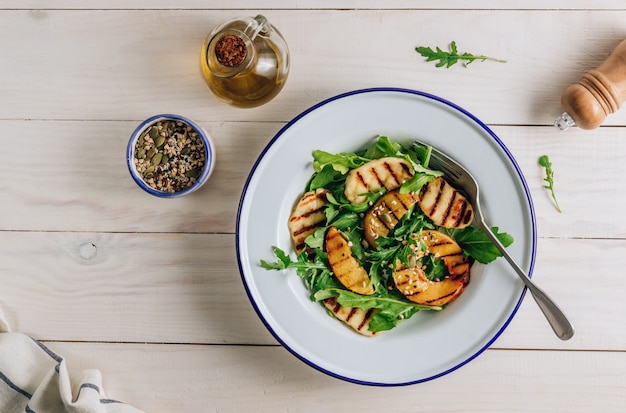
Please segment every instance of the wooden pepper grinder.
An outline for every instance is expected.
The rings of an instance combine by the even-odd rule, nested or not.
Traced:
[[[555,122],[555,126],[564,131],[574,124],[583,129],[593,129],[601,125],[608,115],[617,111],[626,99],[626,39],[620,43],[600,66],[585,73],[579,82],[566,88],[561,97],[561,104],[565,112]]]

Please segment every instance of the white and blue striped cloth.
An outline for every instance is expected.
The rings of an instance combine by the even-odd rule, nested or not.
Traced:
[[[119,401],[106,397],[102,385],[102,378],[99,370],[87,370],[83,372],[82,378],[76,387],[76,394],[72,394],[72,386],[65,360],[53,352],[40,342],[23,334],[10,332],[9,327],[0,309],[0,413],[141,413],[141,411]]]

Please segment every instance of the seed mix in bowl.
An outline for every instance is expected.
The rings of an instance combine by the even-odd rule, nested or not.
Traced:
[[[206,159],[204,143],[196,131],[189,125],[181,121],[169,120],[165,119],[158,121],[147,128],[138,138],[134,150],[134,163],[138,173],[145,183],[155,190],[168,193],[178,192],[187,188],[194,184],[205,166]]]

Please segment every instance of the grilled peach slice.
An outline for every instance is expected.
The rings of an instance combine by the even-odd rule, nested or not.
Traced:
[[[465,257],[461,248],[452,238],[438,231],[430,230],[422,230],[422,240],[428,248],[426,252],[441,258],[449,273],[447,277],[439,281],[432,281],[427,279],[422,268],[415,264],[406,266],[397,261],[395,272],[393,276],[397,289],[410,300],[421,305],[440,306],[449,303],[455,299],[462,293],[470,278],[470,269],[469,260]],[[424,253],[416,253],[415,260],[417,264],[418,255]]]
[[[430,287],[431,281],[426,276],[422,269],[414,266],[405,266],[398,260],[396,264],[396,269],[393,276],[396,287],[400,292],[408,298],[424,291]]]
[[[374,293],[374,289],[371,284],[369,276],[367,272],[357,261],[353,256],[348,242],[336,227],[331,226],[326,232],[325,241],[325,246],[329,263],[333,272],[339,281],[349,290],[359,294],[368,295]]]
[[[398,222],[419,199],[418,195],[414,193],[401,194],[398,189],[385,194],[369,209],[364,218],[364,236],[367,241],[372,247],[376,247],[376,239],[380,236],[386,236],[391,232]]]
[[[375,192],[384,187],[388,191],[398,188],[404,182],[413,177],[414,172],[411,165],[404,159],[392,157],[387,157],[370,161],[350,171],[346,177],[344,194],[349,201],[353,204],[360,204],[368,199],[364,194]]]
[[[436,306],[440,306],[448,303],[460,296],[464,289],[465,285],[461,279],[447,278],[441,281],[432,281],[427,289],[423,291],[406,297],[410,300],[421,305]]]
[[[463,278],[469,278],[470,270],[470,264],[468,259],[464,254],[462,248],[450,237],[438,231],[432,230],[422,230],[422,239],[428,248],[428,252],[442,259],[444,264],[448,270],[450,277],[454,279]]]
[[[441,177],[437,177],[422,188],[420,192],[420,199],[419,204],[423,212],[427,216],[437,225],[447,228],[464,228],[471,224],[473,217],[473,208],[464,196]]]

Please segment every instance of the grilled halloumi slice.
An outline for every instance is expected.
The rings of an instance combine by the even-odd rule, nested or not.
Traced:
[[[376,310],[374,309],[363,310],[357,307],[348,307],[340,305],[335,298],[329,298],[323,301],[324,306],[337,318],[349,326],[362,335],[371,337],[377,335],[377,332],[373,332],[369,330],[369,323]]]
[[[326,221],[326,216],[324,211],[324,207],[327,203],[326,194],[330,191],[320,188],[315,191],[311,191],[304,194],[297,204],[289,218],[288,225],[295,249],[299,254],[305,247],[305,239],[319,228],[325,225]]]
[[[471,224],[473,217],[473,208],[464,196],[441,177],[438,177],[423,187],[420,193],[420,198],[419,205],[423,212],[427,216],[437,225],[447,228],[464,228]]]
[[[360,204],[368,199],[364,194],[375,192],[382,188],[389,190],[396,189],[406,181],[414,176],[414,172],[411,165],[404,159],[392,157],[387,157],[370,161],[354,169],[349,172],[345,182],[345,197],[353,204]]]
[[[419,199],[418,195],[414,193],[401,194],[398,189],[385,194],[369,209],[364,218],[363,224],[364,228],[364,236],[370,246],[376,247],[376,239],[380,236],[386,236],[390,233],[400,220]]]
[[[361,266],[353,256],[349,243],[336,227],[331,226],[326,232],[325,241],[325,246],[329,264],[334,274],[341,283],[349,290],[359,294],[368,295],[374,293],[374,289],[371,283],[368,272]]]

